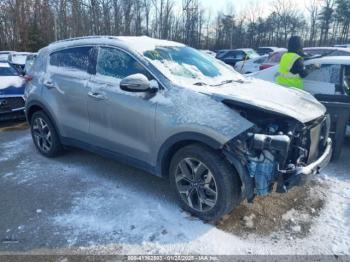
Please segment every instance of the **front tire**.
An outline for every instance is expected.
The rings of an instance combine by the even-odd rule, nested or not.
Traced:
[[[170,183],[175,193],[182,208],[187,211],[205,221],[210,221],[215,222],[228,213],[239,204],[240,194],[240,182],[237,173],[229,163],[217,152],[206,146],[198,144],[193,144],[180,149],[173,157],[170,166]]]
[[[34,113],[31,119],[31,132],[33,141],[38,151],[43,155],[50,158],[54,157],[60,154],[63,148],[61,144],[57,133],[52,122],[46,114],[42,110]]]

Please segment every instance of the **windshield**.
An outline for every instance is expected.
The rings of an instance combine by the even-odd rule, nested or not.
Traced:
[[[18,76],[18,73],[14,68],[10,67],[0,67],[0,76]]]
[[[15,64],[17,64],[24,65],[27,57],[27,55],[23,54],[13,54],[11,58],[11,62]]]
[[[0,61],[8,61],[9,54],[0,54]]]
[[[157,49],[145,51],[144,56],[151,60],[156,67],[170,79],[177,83],[182,80],[184,80],[188,83],[190,79],[192,84],[201,82],[203,84],[217,84],[221,81],[235,80],[236,81],[240,80],[244,77],[241,76],[231,68],[220,61],[208,55],[189,47],[157,47]]]

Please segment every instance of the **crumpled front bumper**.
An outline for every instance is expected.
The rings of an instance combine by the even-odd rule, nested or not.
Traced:
[[[317,174],[323,169],[327,166],[331,159],[333,150],[332,149],[332,139],[328,138],[325,149],[322,155],[315,161],[306,166],[301,167],[297,167],[295,168],[297,169],[293,170],[293,173],[288,175],[288,178],[284,179],[284,185],[285,189],[289,189],[295,186],[299,186],[303,185],[310,180],[313,176],[313,175]]]

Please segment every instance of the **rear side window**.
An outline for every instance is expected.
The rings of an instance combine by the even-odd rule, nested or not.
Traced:
[[[86,72],[88,71],[90,58],[90,52],[91,52],[93,48],[91,47],[78,47],[74,48],[71,48],[60,51],[55,52],[50,55],[50,65],[53,66],[66,68],[78,70]]]

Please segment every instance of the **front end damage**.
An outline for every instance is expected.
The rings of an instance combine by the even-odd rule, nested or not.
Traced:
[[[242,197],[252,201],[256,195],[264,196],[271,192],[276,184],[276,192],[283,193],[292,187],[302,185],[312,177],[312,175],[316,174],[328,164],[332,155],[332,142],[329,137],[330,119],[328,115],[324,115],[308,123],[302,123],[286,116],[251,108],[242,107],[230,104],[230,106],[251,122],[255,124],[255,126],[235,138],[225,145],[224,153],[229,161],[233,164],[240,176],[242,181]]]

